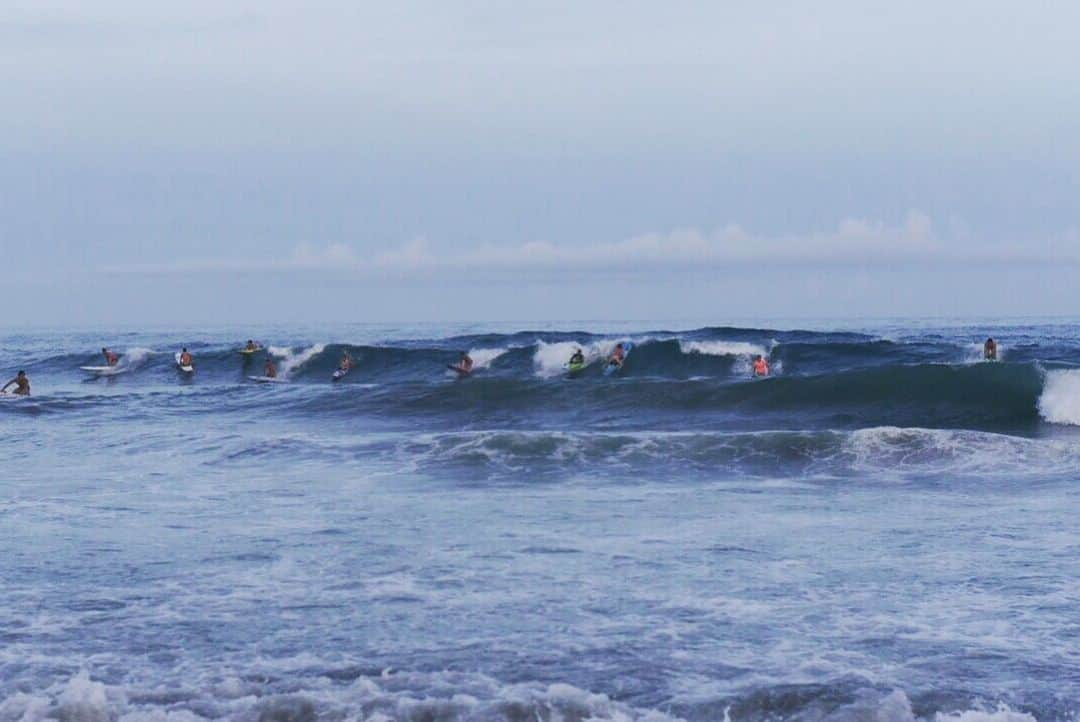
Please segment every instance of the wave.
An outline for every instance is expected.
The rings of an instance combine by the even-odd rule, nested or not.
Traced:
[[[1038,401],[1039,411],[1043,418],[1051,423],[1080,426],[1080,369],[1072,370],[1048,370],[1044,387]]]
[[[492,431],[388,434],[338,438],[309,434],[278,435],[255,442],[244,438],[219,450],[210,465],[248,464],[254,459],[299,458],[331,464],[375,461],[396,475],[404,471],[464,480],[521,483],[564,479],[568,471],[598,477],[608,476],[626,484],[643,469],[649,469],[648,478],[699,476],[711,479],[880,479],[898,481],[937,479],[1011,482],[1018,478],[1073,478],[1080,470],[1080,445],[1067,440],[1030,438],[978,431],[885,427],[845,431],[693,432],[647,432],[625,433],[545,431]]]
[[[987,705],[972,704],[973,695],[952,691],[930,691],[911,698],[902,690],[880,688],[855,681],[764,686],[726,694],[683,694],[651,704],[629,702],[563,682],[503,682],[479,673],[444,671],[423,672],[357,665],[327,664],[313,655],[303,655],[295,669],[259,660],[258,669],[236,674],[218,673],[213,684],[144,688],[133,685],[108,685],[94,679],[86,669],[41,691],[17,692],[0,701],[0,719],[122,720],[126,722],[147,722],[159,720],[250,719],[270,720],[359,719],[411,722],[422,720],[461,720],[521,721],[593,720],[597,722],[675,722],[681,720],[718,720],[737,722],[771,719],[780,722],[820,719],[851,720],[880,720],[890,722],[1031,722],[1054,718],[1063,711],[1048,705],[1047,710],[1018,711],[1001,701]]]

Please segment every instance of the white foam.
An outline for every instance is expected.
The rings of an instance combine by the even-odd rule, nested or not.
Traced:
[[[152,349],[140,347],[135,347],[125,351],[120,360],[119,365],[130,368],[134,368],[140,366],[148,359],[150,355],[154,353]]]
[[[696,354],[722,356],[754,356],[758,355],[767,356],[770,351],[766,347],[748,342],[730,341],[693,341],[679,340],[680,351],[685,354]]]
[[[82,670],[70,680],[57,699],[60,719],[77,720],[81,722],[109,722],[111,716],[105,685],[91,680],[87,671]]]
[[[533,362],[536,375],[542,377],[550,377],[558,375],[565,371],[570,358],[577,349],[581,349],[586,359],[586,363],[590,364],[608,357],[618,341],[614,340],[602,340],[584,344],[570,341],[549,343],[541,341],[537,341],[537,349],[533,357]]]
[[[937,713],[935,717],[936,722],[1038,722],[1033,715],[1027,713],[1014,711],[1006,705],[1001,704],[994,711],[974,710],[968,710],[949,714]]]
[[[278,370],[281,377],[287,377],[295,370],[299,368],[316,356],[322,353],[325,349],[325,344],[319,343],[295,353],[291,347],[270,346],[267,350],[271,356],[281,359]]]
[[[1080,369],[1051,370],[1046,374],[1043,390],[1038,402],[1039,412],[1045,420],[1057,424],[1080,425]]]
[[[509,350],[506,348],[477,348],[470,349],[468,353],[474,364],[473,369],[479,369],[488,368],[494,360],[501,356]]]

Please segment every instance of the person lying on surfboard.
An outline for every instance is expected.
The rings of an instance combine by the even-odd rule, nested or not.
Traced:
[[[106,362],[109,367],[113,367],[117,365],[119,361],[119,356],[113,352],[108,349],[103,347],[102,350],[102,354],[104,355]]]
[[[753,375],[757,377],[764,377],[769,375],[770,370],[767,361],[760,355],[755,357],[753,364]]]
[[[276,368],[272,360],[268,357],[265,362],[264,367],[264,376],[268,378],[276,378],[277,374]]]
[[[623,343],[617,343],[614,348],[614,349],[609,357],[608,362],[609,366],[617,366],[621,367],[625,358],[625,353]]]
[[[12,393],[16,395],[30,396],[30,383],[25,371],[20,370],[15,377],[0,389],[0,393],[7,393],[7,389],[14,385],[16,388]]]
[[[193,358],[192,356],[186,348],[182,348],[181,354],[179,360],[179,365],[183,367],[193,366]]]
[[[585,363],[585,358],[582,350],[578,347],[572,355],[568,363],[570,366],[574,366],[581,365]]]

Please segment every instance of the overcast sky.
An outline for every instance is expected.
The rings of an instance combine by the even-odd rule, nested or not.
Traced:
[[[0,302],[21,324],[158,324],[182,321],[674,319],[772,317],[1074,314],[1080,306],[1080,54],[1077,3],[955,2],[494,2],[148,2],[11,0],[0,5],[0,245],[7,267]]]

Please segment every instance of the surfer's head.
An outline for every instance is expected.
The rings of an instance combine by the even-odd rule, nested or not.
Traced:
[[[19,370],[17,373],[17,377],[24,377],[26,376],[26,372],[23,370]]]
[[[102,353],[108,353],[108,351],[107,347],[102,347]]]

